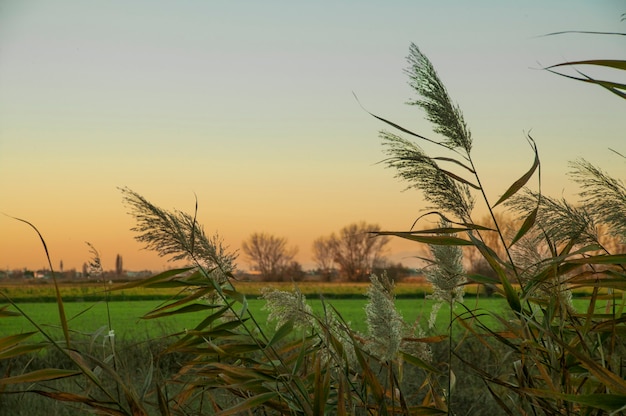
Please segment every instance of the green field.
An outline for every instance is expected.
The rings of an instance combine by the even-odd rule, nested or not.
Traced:
[[[101,327],[108,327],[108,317],[110,313],[111,326],[119,338],[141,340],[192,328],[205,317],[200,312],[149,320],[141,319],[142,315],[162,304],[162,301],[116,301],[107,303],[101,302],[94,303],[82,302],[68,302],[64,304],[70,328],[80,333],[89,334],[96,332]],[[36,322],[44,328],[57,336],[61,334],[57,307],[56,303],[20,303],[19,307]],[[335,307],[346,321],[350,322],[353,328],[362,332],[366,331],[364,307],[367,299],[334,299],[325,302]],[[421,317],[422,324],[425,328],[433,301],[421,299],[400,299],[396,302],[398,310],[403,314],[406,321],[411,323]],[[0,336],[34,330],[33,326],[23,317],[9,317],[3,319],[0,329]],[[261,325],[266,325],[268,312],[263,307],[265,303],[263,299],[249,299],[249,310]],[[494,311],[501,311],[503,304],[501,299],[487,299],[479,301],[482,307]],[[438,315],[438,329],[443,330],[449,321],[445,308]],[[320,312],[323,308],[321,300],[308,300],[315,312]],[[268,330],[273,329],[273,324],[268,323]],[[476,302],[471,298],[467,304]],[[462,312],[459,307],[456,312]]]
[[[163,304],[161,300],[140,300],[138,301],[114,301],[107,304],[103,302],[68,302],[64,304],[70,327],[78,337],[87,336],[105,328],[108,333],[109,314],[111,325],[119,339],[134,340],[139,341],[181,331],[192,328],[203,319],[205,315],[197,312],[156,319],[141,319],[142,315]],[[55,303],[26,303],[19,303],[19,307],[30,317],[47,331],[60,339],[61,334],[58,308]],[[332,299],[325,302],[335,307],[346,321],[350,322],[353,329],[362,332],[367,331],[364,308],[367,299]],[[424,299],[397,299],[396,305],[408,324],[419,320],[422,329],[426,328],[433,301]],[[479,309],[485,313],[489,312],[502,315],[507,309],[503,299],[495,297],[478,299],[470,298],[466,299],[465,304],[470,309]],[[0,326],[0,337],[36,330],[24,317],[5,317]],[[265,302],[261,299],[249,299],[249,309],[257,321],[270,333],[275,325],[267,322],[268,311],[263,308]],[[449,313],[444,306],[439,312],[434,333],[445,333],[449,322]],[[316,312],[321,312],[323,307],[320,300],[308,298],[308,301]],[[576,298],[575,303],[579,312],[585,311],[586,300]],[[496,325],[494,318],[487,317],[482,320],[489,325]],[[458,305],[454,311],[458,314],[463,313],[463,308]]]

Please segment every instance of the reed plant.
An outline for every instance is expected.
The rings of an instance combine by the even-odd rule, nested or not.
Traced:
[[[386,164],[397,172],[397,176],[423,192],[424,199],[432,204],[422,218],[433,215],[448,224],[436,228],[418,231],[380,233],[406,238],[438,247],[434,252],[435,261],[441,268],[453,261],[454,255],[449,254],[443,258],[438,253],[447,247],[474,246],[480,251],[496,278],[475,274],[466,276],[470,280],[495,287],[507,301],[510,311],[506,316],[498,316],[503,328],[499,331],[482,324],[480,314],[468,308],[455,317],[465,328],[464,339],[477,339],[487,350],[496,351],[494,343],[505,348],[504,353],[514,361],[507,371],[493,372],[472,363],[472,358],[459,355],[450,344],[450,351],[481,378],[505,414],[617,414],[626,411],[624,364],[623,316],[626,254],[611,253],[601,245],[598,231],[602,224],[617,235],[624,236],[626,193],[625,185],[583,159],[572,164],[571,176],[581,187],[581,203],[576,204],[542,195],[539,179],[535,190],[528,187],[531,179],[540,176],[539,152],[532,137],[528,136],[528,142],[534,157],[529,170],[503,192],[496,202],[488,198],[472,156],[472,138],[458,107],[453,103],[427,58],[416,46],[412,44],[407,71],[418,97],[413,103],[422,108],[443,139],[433,139],[413,132],[381,117],[375,116],[394,128],[440,150],[434,157],[428,154],[418,145],[393,132],[382,131],[381,135],[388,157]],[[497,211],[502,209],[513,211],[519,216],[520,226],[513,235],[506,235],[498,221]],[[577,312],[571,304],[571,288],[586,288],[592,292],[587,310]],[[473,220],[474,205],[479,202],[489,214],[494,226],[481,224]],[[504,258],[484,242],[486,233],[496,233],[504,248]],[[596,313],[595,306],[603,298],[598,294],[602,288],[611,292],[610,307],[602,314]],[[534,256],[520,256],[520,247],[534,247]]]
[[[136,239],[163,256],[190,264],[138,281],[106,289],[111,292],[141,288],[177,290],[173,297],[145,315],[144,320],[192,313],[197,319],[195,326],[166,336],[161,347],[147,356],[141,384],[134,383],[114,341],[114,321],[105,333],[93,334],[87,344],[79,341],[69,328],[57,282],[57,302],[64,339],[57,340],[34,321],[35,332],[7,336],[0,339],[0,359],[5,373],[0,381],[0,393],[16,395],[32,394],[71,404],[80,411],[111,415],[272,414],[305,415],[388,415],[480,414],[480,404],[490,403],[498,409],[483,414],[536,415],[622,414],[626,411],[624,299],[626,284],[626,253],[614,253],[600,243],[600,224],[622,236],[626,227],[626,186],[584,160],[572,163],[571,178],[581,185],[581,205],[541,194],[539,150],[531,136],[527,138],[532,157],[529,169],[494,201],[489,198],[473,156],[473,139],[458,105],[453,102],[429,59],[414,45],[410,46],[407,73],[417,98],[410,103],[420,107],[434,126],[434,139],[372,114],[394,130],[380,132],[388,167],[411,188],[418,189],[429,205],[408,232],[378,231],[372,234],[408,239],[430,247],[428,279],[433,286],[432,296],[449,306],[450,320],[448,327],[424,330],[421,322],[405,322],[395,304],[395,284],[383,274],[371,276],[365,311],[368,330],[362,333],[353,329],[331,302],[323,301],[321,311],[314,312],[301,290],[270,289],[263,292],[274,328],[258,322],[234,276],[237,255],[225,247],[219,236],[207,236],[194,214],[162,209],[128,188],[122,188],[123,201],[136,221]],[[505,311],[485,311],[462,301],[465,284],[487,285],[506,301]],[[64,365],[35,370],[10,364],[49,349],[64,358]],[[468,273],[461,267],[461,247],[476,247],[491,271],[487,274]],[[513,211],[520,219],[518,228],[509,235],[498,221],[500,210]],[[572,288],[590,292],[588,307],[578,311],[570,301]],[[8,304],[0,309],[0,318],[26,314],[5,294]],[[474,220],[478,204],[489,214],[489,225]],[[67,390],[47,384],[59,378],[73,383]],[[486,243],[488,234],[497,235],[502,251]],[[418,229],[419,222],[435,217],[435,228]],[[37,331],[46,341],[32,345],[25,341]],[[89,346],[104,345],[97,353]]]

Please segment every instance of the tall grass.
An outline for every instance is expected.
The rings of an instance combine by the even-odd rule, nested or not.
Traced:
[[[72,404],[75,409],[113,415],[264,414],[316,415],[379,414],[425,415],[446,414],[481,414],[481,407],[490,406],[485,414],[619,414],[626,411],[626,382],[624,378],[624,302],[626,253],[612,253],[600,243],[599,224],[623,234],[626,187],[583,160],[572,165],[572,178],[581,185],[583,204],[576,205],[541,194],[539,150],[529,135],[530,168],[492,202],[472,155],[473,139],[459,107],[454,104],[432,64],[417,46],[411,44],[407,72],[417,97],[412,103],[421,108],[439,136],[430,138],[375,115],[394,130],[381,132],[387,164],[409,187],[419,189],[429,205],[415,223],[434,217],[441,225],[431,229],[374,233],[407,239],[431,246],[433,268],[428,280],[437,285],[432,295],[447,304],[450,318],[445,327],[428,331],[421,321],[406,321],[396,307],[396,286],[384,275],[371,277],[365,310],[366,331],[354,330],[338,308],[323,300],[317,311],[310,307],[304,292],[275,289],[262,293],[275,326],[271,331],[250,310],[248,300],[233,277],[236,255],[224,247],[219,236],[207,236],[192,214],[161,209],[130,189],[121,189],[124,200],[136,222],[137,239],[163,256],[188,262],[190,266],[115,287],[112,292],[140,287],[177,290],[177,295],[143,317],[151,320],[200,312],[202,318],[189,328],[169,335],[159,349],[150,351],[139,386],[110,338],[101,351],[92,348],[102,334],[93,334],[86,345],[70,332],[62,298],[57,290],[57,302],[63,339],[58,341],[33,320],[34,332],[0,338],[0,360],[18,360],[48,349],[63,357],[63,365],[30,371],[27,364],[6,366],[0,385],[4,393],[37,395]],[[489,287],[505,300],[504,311],[486,311],[463,301],[460,287],[465,281]],[[459,256],[463,246],[476,247],[491,270],[488,276],[463,272]],[[500,211],[514,212],[519,218],[518,229],[509,236],[498,221]],[[590,293],[586,309],[578,311],[572,303],[571,289],[584,289]],[[474,220],[476,205],[489,213],[492,223],[484,225]],[[66,390],[47,384],[59,378],[74,381]],[[498,251],[487,243],[489,233],[497,236],[504,250]],[[46,340],[35,345],[24,342],[36,332]],[[2,307],[0,316],[7,319],[16,312]],[[29,316],[8,298],[19,315]],[[598,314],[597,305],[608,300],[605,309]],[[428,152],[403,134],[432,149]],[[537,185],[527,189],[534,177]]]

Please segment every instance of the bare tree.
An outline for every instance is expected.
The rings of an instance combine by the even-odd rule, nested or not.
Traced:
[[[287,248],[287,238],[281,238],[265,233],[253,233],[248,239],[242,243],[242,250],[252,264],[254,269],[260,272],[262,279],[266,280],[283,279],[284,273],[292,262],[297,252],[297,247]]]
[[[333,234],[330,238],[332,244],[334,256],[334,260],[339,266],[341,273],[347,280],[354,281],[365,281],[372,271],[374,264],[382,258],[383,250],[385,246],[389,241],[388,236],[374,236],[369,232],[380,231],[380,227],[376,224],[368,224],[364,222],[359,222],[348,225],[341,229],[338,235]]]
[[[313,259],[323,276],[328,280],[331,278],[335,255],[333,247],[334,247],[333,241],[331,237],[318,237],[313,243],[312,250],[313,248]]]

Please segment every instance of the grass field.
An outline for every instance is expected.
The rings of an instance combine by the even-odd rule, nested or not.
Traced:
[[[174,289],[151,289],[133,288],[121,290],[104,291],[116,286],[102,283],[73,283],[59,284],[70,328],[76,337],[87,339],[95,334],[102,335],[108,333],[109,321],[118,339],[141,341],[191,329],[205,317],[200,313],[192,313],[156,319],[140,319],[147,313],[178,294]],[[323,308],[320,295],[324,296],[326,303],[335,307],[346,321],[357,331],[367,332],[364,309],[368,283],[336,283],[298,282],[298,289],[306,295],[314,311],[321,312]],[[61,335],[59,316],[53,283],[45,281],[35,283],[5,284],[0,286],[0,291],[15,301],[24,312],[48,332],[60,339]],[[433,303],[424,297],[429,293],[429,286],[422,282],[398,283],[396,305],[409,325],[417,321],[425,330]],[[292,290],[295,284],[288,282],[237,282],[237,289],[249,297],[249,310],[255,318],[271,334],[275,324],[267,322],[268,311],[263,308],[265,301],[257,298],[265,286],[283,290]],[[507,309],[502,298],[496,296],[492,298],[466,296],[465,306],[473,310],[479,309],[485,313],[482,319],[488,325],[496,325],[495,319],[488,317],[487,313],[503,314]],[[1,320],[0,337],[35,330],[34,326],[24,317],[8,317]],[[446,333],[450,321],[448,308],[444,307],[439,311],[434,332],[438,334]],[[586,300],[578,297],[575,302],[580,313],[586,309]],[[469,295],[476,293],[476,287],[467,287]],[[463,314],[463,307],[457,306],[454,313]],[[30,338],[34,341],[42,340],[40,335]],[[599,302],[599,309],[606,303]]]
[[[163,304],[161,300],[140,300],[136,301],[113,301],[108,303],[102,302],[68,302],[64,304],[70,327],[78,337],[87,337],[102,328],[101,334],[106,334],[110,315],[111,326],[115,331],[117,338],[140,341],[192,328],[205,317],[199,312],[148,320],[140,319],[142,315]],[[61,334],[57,304],[48,302],[39,303],[21,302],[17,305],[29,316],[47,331],[60,338]],[[330,299],[325,302],[335,307],[346,321],[350,322],[355,330],[363,332],[367,331],[364,308],[367,299]],[[425,299],[397,299],[396,306],[409,324],[419,320],[422,329],[426,328],[433,301]],[[503,298],[466,298],[465,305],[471,309],[479,308],[484,312],[489,312],[502,315],[506,309]],[[0,327],[0,337],[34,330],[33,326],[23,317],[3,317]],[[261,299],[249,299],[249,310],[261,325],[267,325],[268,332],[272,332],[274,325],[267,322],[268,311],[263,308],[265,302]],[[445,333],[449,322],[448,312],[444,306],[439,312],[434,333]],[[323,307],[320,300],[310,296],[308,300],[314,311],[320,312]],[[575,304],[580,312],[585,311],[586,303],[585,299],[576,299]],[[487,318],[483,321],[489,325],[496,325],[494,319]],[[464,310],[458,305],[454,311],[460,315]],[[598,307],[604,306],[603,301]]]
[[[204,315],[200,313],[194,313],[149,320],[139,318],[162,303],[161,301],[114,301],[107,304],[103,302],[92,303],[86,302],[68,302],[64,304],[70,328],[80,333],[89,334],[96,332],[101,327],[108,327],[108,315],[110,314],[111,325],[118,337],[128,339],[144,339],[162,335],[166,332],[176,332],[191,328],[203,319]],[[57,304],[48,303],[20,303],[19,307],[36,322],[47,330],[60,336],[60,330]],[[345,320],[350,322],[355,330],[366,331],[364,307],[367,299],[333,299],[326,302],[336,308]],[[421,317],[422,327],[428,319],[433,301],[421,299],[399,299],[396,306],[408,322],[413,322]],[[34,330],[33,326],[23,317],[3,318],[0,328],[0,336]],[[249,310],[261,325],[266,324],[268,312],[263,307],[265,303],[263,299],[249,299]],[[501,299],[487,299],[479,301],[483,308],[499,312],[503,305]],[[439,328],[445,328],[450,319],[443,309],[439,314],[437,323]],[[320,312],[323,307],[319,299],[308,299],[315,312]],[[273,323],[267,323],[269,331],[273,328]],[[457,307],[457,312],[462,311]]]

